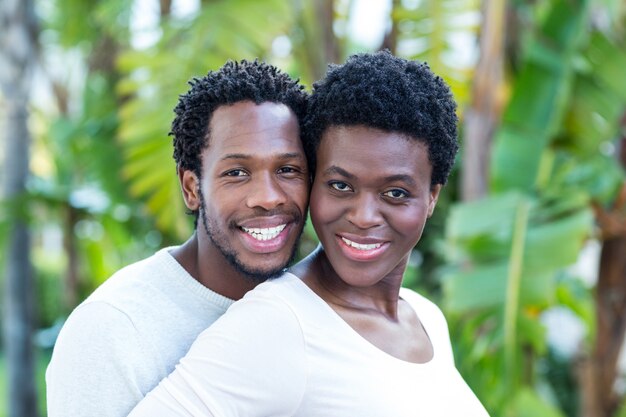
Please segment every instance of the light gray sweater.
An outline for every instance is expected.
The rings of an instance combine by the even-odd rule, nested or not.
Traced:
[[[206,288],[189,275],[169,253],[174,248],[164,248],[148,258],[128,266],[118,271],[72,312],[58,337],[46,375],[48,417],[125,417],[143,397],[173,370],[178,361],[187,351],[197,335],[223,314],[233,301]]]

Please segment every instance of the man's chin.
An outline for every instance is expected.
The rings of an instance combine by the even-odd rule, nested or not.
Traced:
[[[238,269],[246,278],[256,283],[260,283],[280,277],[285,271],[286,267],[282,267],[278,269],[265,270],[261,270],[248,268],[242,268],[241,265]]]
[[[259,268],[257,263],[253,268],[253,262],[248,262],[244,263],[241,259],[234,258],[230,258],[231,264],[234,262],[236,269],[250,280],[254,282],[259,283],[278,278],[283,275],[287,267],[293,264],[297,254],[298,244],[293,246],[288,258],[284,262],[278,263],[274,263],[274,265],[267,265],[263,268]]]

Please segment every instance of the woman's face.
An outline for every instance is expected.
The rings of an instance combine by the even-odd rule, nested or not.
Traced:
[[[386,278],[395,279],[403,274],[411,251],[419,240],[426,220],[433,212],[441,186],[431,187],[431,166],[426,145],[402,134],[388,132],[364,126],[330,127],[323,136],[317,154],[317,168],[310,201],[310,212],[313,225],[329,260],[339,277],[348,284],[361,287],[373,285]]]

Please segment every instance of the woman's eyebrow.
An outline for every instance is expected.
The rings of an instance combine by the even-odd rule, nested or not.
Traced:
[[[398,174],[394,175],[391,175],[384,178],[385,182],[391,182],[398,181],[403,182],[411,186],[415,186],[417,184],[416,183],[413,177],[409,175],[403,174]]]
[[[392,182],[396,181],[403,182],[411,186],[416,186],[415,180],[412,176],[405,174],[395,174],[382,178],[386,182]],[[334,165],[323,171],[323,175],[328,175],[337,174],[349,179],[353,179],[356,177],[344,169],[340,167]]]

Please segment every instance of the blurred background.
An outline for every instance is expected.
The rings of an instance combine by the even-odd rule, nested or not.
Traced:
[[[324,75],[328,63],[341,63],[351,53],[387,48],[399,56],[424,61],[450,84],[459,104],[461,151],[454,171],[413,258],[404,283],[439,303],[448,318],[458,368],[493,417],[626,417],[626,358],[622,354],[626,324],[626,3],[622,0],[137,0],[0,0],[0,258],[3,332],[0,353],[0,417],[45,416],[45,370],[60,327],[71,310],[118,268],[152,254],[160,247],[182,243],[193,228],[184,212],[168,133],[178,95],[186,91],[188,79],[218,68],[228,59],[259,58],[275,64],[308,86]],[[316,245],[315,234],[308,228],[301,249],[301,257]]]

